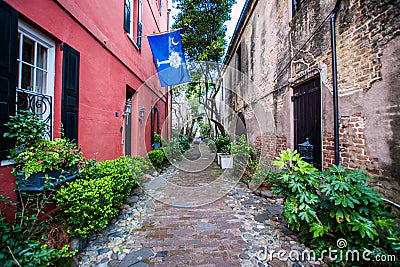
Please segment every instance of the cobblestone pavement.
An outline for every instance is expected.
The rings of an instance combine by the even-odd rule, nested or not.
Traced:
[[[100,233],[90,237],[88,245],[84,251],[78,255],[80,266],[208,266],[323,266],[323,262],[311,261],[294,257],[283,260],[265,256],[281,250],[288,252],[292,250],[302,252],[307,248],[298,242],[297,238],[286,226],[281,214],[283,199],[273,198],[271,192],[267,191],[259,192],[259,197],[249,190],[238,185],[231,189],[214,201],[215,196],[205,191],[201,192],[201,188],[207,188],[217,180],[215,176],[222,176],[230,173],[221,171],[215,163],[211,163],[207,168],[197,172],[190,172],[179,170],[172,166],[156,177],[150,176],[147,184],[152,184],[152,180],[157,180],[156,186],[145,190],[148,195],[139,189],[135,191],[124,207],[121,215],[113,221],[111,225]],[[163,200],[168,200],[172,197],[170,204],[156,200],[149,196],[156,193],[156,189],[162,192],[155,198]],[[196,188],[191,199],[186,191],[178,189],[183,187]],[[160,185],[159,179],[178,186]],[[199,198],[203,201],[192,201]],[[215,190],[214,194],[221,191]],[[196,205],[201,202],[206,204]]]

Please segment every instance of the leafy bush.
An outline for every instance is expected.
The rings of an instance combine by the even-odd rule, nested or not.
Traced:
[[[85,236],[105,228],[110,220],[119,214],[119,208],[130,194],[132,189],[138,184],[136,180],[143,175],[143,170],[147,165],[142,165],[143,161],[135,157],[131,158],[120,157],[120,158],[92,164],[81,171],[81,179],[70,182],[66,186],[59,189],[56,194],[56,200],[65,216],[69,227],[68,232],[74,236],[80,235]]]
[[[242,182],[249,183],[251,180],[251,174],[254,173],[257,167],[258,163],[255,157],[255,151],[253,147],[248,143],[245,135],[240,135],[242,136],[237,136],[235,141],[231,145],[231,153],[234,157],[234,170],[237,172],[243,172]]]
[[[159,142],[160,144],[162,140],[162,136],[160,134],[154,133],[154,142]]]
[[[14,116],[10,116],[10,121],[4,125],[8,128],[8,132],[4,133],[4,137],[12,138],[16,140],[16,146],[20,146],[22,145],[29,146],[35,144],[39,140],[44,138],[47,125],[40,118],[30,111],[21,110],[18,114]]]
[[[190,145],[191,141],[189,137],[185,135],[180,135],[179,138],[179,148],[181,153],[183,153],[188,150],[190,149]]]
[[[200,134],[201,136],[206,137],[210,136],[211,132],[211,124],[203,122],[204,121],[199,121],[199,126],[200,130],[199,128]]]
[[[180,140],[176,138],[171,138],[169,141],[165,142],[164,143],[163,149],[165,156],[168,160],[181,160],[182,158],[182,153],[180,145]]]
[[[143,173],[148,173],[152,168],[151,164],[148,159],[145,158],[140,156],[126,156],[126,161],[131,172],[132,176],[135,180],[141,179],[143,175]]]
[[[147,156],[155,168],[156,168],[160,169],[163,165],[164,160],[166,159],[165,156],[164,152],[162,148],[157,148],[159,149],[155,149],[149,152],[148,152]]]
[[[369,177],[363,172],[359,170],[345,170],[343,166],[333,166],[326,171],[320,172],[311,165],[303,160],[297,152],[287,149],[272,163],[282,169],[280,173],[270,177],[269,182],[274,181],[273,190],[275,194],[282,194],[286,197],[284,205],[284,216],[288,222],[289,228],[305,232],[303,238],[307,243],[315,245],[321,250],[334,245],[337,238],[345,238],[348,243],[349,249],[357,249],[361,251],[368,249],[375,254],[398,253],[400,240],[399,233],[394,230],[397,226],[394,220],[394,216],[384,209],[381,197],[377,192],[369,187],[366,182]]]
[[[215,137],[215,139],[214,140],[217,151],[217,153],[221,153],[230,154],[231,150],[231,143],[230,139],[228,135],[222,135]]]
[[[237,136],[235,142],[231,144],[231,154],[234,156],[238,163],[242,164],[242,165],[246,166],[251,157],[254,155],[255,151],[253,147],[248,143],[245,135],[239,135],[241,136]]]
[[[53,265],[58,266],[57,261],[62,258],[66,258],[70,257],[76,253],[76,251],[68,251],[70,245],[65,245],[59,250],[52,248],[45,244],[44,231],[48,225],[48,220],[38,220],[38,216],[44,214],[44,209],[49,202],[50,197],[42,194],[29,195],[21,192],[20,198],[22,203],[13,203],[0,194],[0,206],[3,210],[0,210],[0,266],[44,266]],[[14,222],[7,222],[3,213],[5,207],[10,205],[17,207]]]

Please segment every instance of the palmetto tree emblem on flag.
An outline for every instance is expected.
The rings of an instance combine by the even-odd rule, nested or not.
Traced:
[[[186,65],[183,48],[180,35],[180,31],[176,29],[176,31],[155,35],[148,36],[148,40],[152,51],[154,60],[158,74],[160,80],[161,86],[168,86],[180,84],[190,82],[190,77]]]
[[[169,63],[171,67],[175,68],[179,68],[181,64],[182,59],[181,58],[178,52],[172,51],[168,59],[168,60],[163,61],[159,61],[157,58],[157,65],[159,68],[161,64],[164,64]]]

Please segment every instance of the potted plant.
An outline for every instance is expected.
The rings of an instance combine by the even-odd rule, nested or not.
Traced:
[[[154,149],[160,148],[161,147],[162,137],[160,134],[154,133],[153,141],[153,145],[152,145]]]
[[[217,162],[221,167],[221,162],[222,156],[231,154],[230,153],[231,146],[231,142],[230,139],[228,135],[220,135],[215,138],[215,144],[217,152]],[[227,160],[223,161],[226,162],[226,161]]]
[[[17,166],[13,170],[13,174],[17,179],[18,190],[22,191],[35,192],[43,191],[46,185],[52,186],[77,178],[78,165],[84,161],[84,157],[77,145],[65,139],[57,138],[53,140],[48,140],[44,139],[45,124],[33,113],[26,111],[22,111],[18,114],[11,117],[10,122],[5,125],[9,128],[9,132],[5,136],[15,139],[17,147],[11,150],[9,158],[13,159]]]
[[[219,155],[219,161],[221,169],[232,169],[233,167],[233,157],[230,153],[231,149],[231,144],[229,143],[222,147],[221,152]]]
[[[17,178],[18,189],[24,191],[43,191],[46,184],[49,185],[56,185],[77,178],[78,167],[84,160],[82,153],[75,144],[65,139],[57,138],[52,141],[43,139],[34,146],[29,147],[17,155],[14,159],[17,165],[14,169],[13,173]]]

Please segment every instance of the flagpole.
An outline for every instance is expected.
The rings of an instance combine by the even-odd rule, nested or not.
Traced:
[[[134,36],[130,38],[133,38],[145,37],[150,36],[159,35],[170,32],[174,32],[179,30],[183,28],[178,28],[176,29],[170,30],[159,32],[154,33],[150,34],[141,35],[139,36]]]

